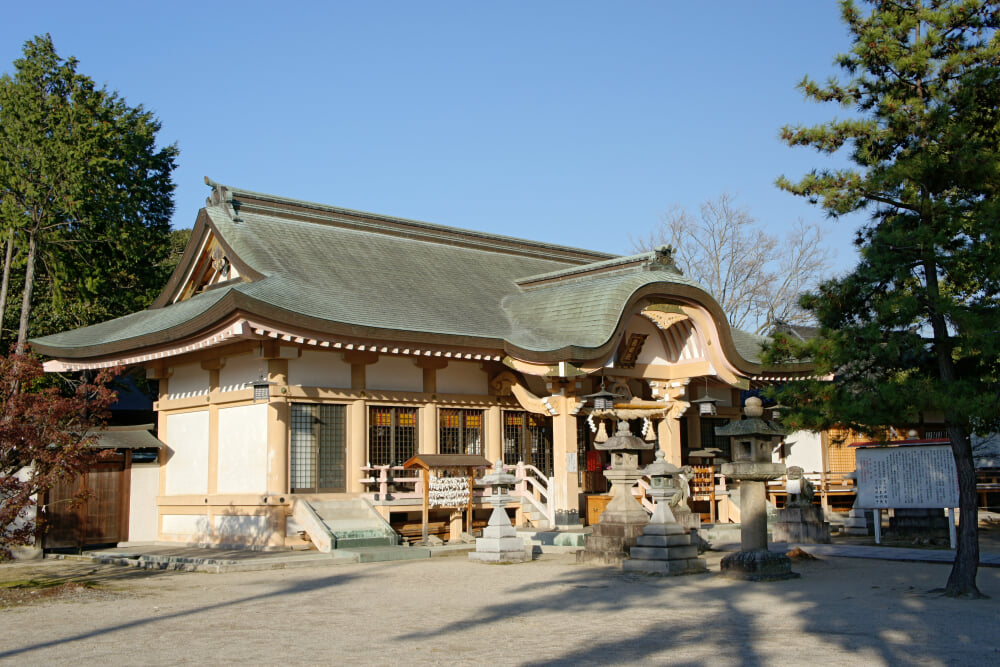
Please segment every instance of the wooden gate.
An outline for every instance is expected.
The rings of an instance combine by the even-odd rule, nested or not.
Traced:
[[[87,472],[72,480],[58,484],[50,489],[46,495],[45,520],[47,528],[42,541],[44,548],[80,548],[128,541],[128,510],[131,451],[91,465]],[[75,506],[71,506],[71,499],[83,488],[89,489],[90,496],[88,500]]]

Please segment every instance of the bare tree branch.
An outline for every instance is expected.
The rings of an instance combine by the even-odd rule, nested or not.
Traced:
[[[761,333],[767,331],[779,321],[789,324],[805,324],[811,322],[809,315],[798,306],[799,296],[813,287],[829,273],[832,254],[824,242],[824,230],[817,224],[799,220],[785,238],[770,233],[745,207],[738,205],[734,196],[724,192],[717,198],[703,202],[696,217],[680,205],[674,205],[663,215],[658,226],[644,238],[633,240],[634,249],[639,253],[663,245],[671,245],[675,250],[675,262],[684,274],[703,285],[716,299],[725,312],[732,327]]]

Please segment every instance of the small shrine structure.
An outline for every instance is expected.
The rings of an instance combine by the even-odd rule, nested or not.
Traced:
[[[452,508],[451,525],[451,542],[458,542],[462,533],[468,534],[472,532],[475,479],[477,471],[490,468],[491,464],[485,457],[470,455],[421,454],[411,458],[402,465],[406,469],[417,469],[421,471],[423,493],[422,514],[422,537],[419,544],[427,546],[429,539],[428,535],[429,513],[431,507]],[[464,512],[466,529],[462,530],[462,516]]]

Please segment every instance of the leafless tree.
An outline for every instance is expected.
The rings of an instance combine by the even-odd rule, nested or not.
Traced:
[[[798,307],[798,297],[830,273],[831,252],[824,244],[824,231],[818,224],[798,220],[785,237],[771,233],[727,192],[716,198],[703,202],[697,217],[678,204],[663,215],[659,224],[646,238],[632,241],[637,253],[664,245],[673,246],[676,263],[683,273],[703,286],[714,296],[727,315],[730,326],[763,334],[779,321],[789,324],[810,324],[809,315]]]

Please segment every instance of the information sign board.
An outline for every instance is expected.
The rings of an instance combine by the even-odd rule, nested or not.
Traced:
[[[950,445],[923,445],[917,446],[864,447],[856,451],[858,495],[856,507],[869,509],[904,508],[953,508],[958,506],[958,489],[956,468]]]

